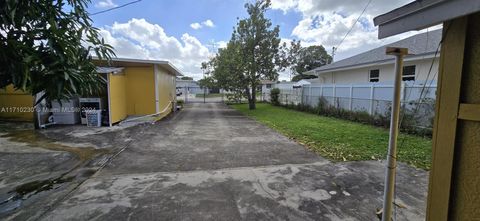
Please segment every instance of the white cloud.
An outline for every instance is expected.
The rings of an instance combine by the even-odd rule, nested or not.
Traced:
[[[330,54],[333,47],[338,46],[345,35],[361,13],[368,1],[369,0],[346,0],[342,1],[334,0],[272,0],[272,9],[283,11],[285,13],[292,11],[302,14],[302,18],[297,24],[293,30],[290,37],[300,39],[305,45],[322,44]],[[377,34],[378,29],[373,24],[374,17],[387,12],[412,1],[413,0],[400,0],[398,1],[373,1],[353,28],[351,32],[339,47],[335,56],[335,61],[363,52],[417,33],[413,32],[403,34],[378,41]]]
[[[95,7],[100,8],[110,8],[118,6],[118,5],[113,2],[113,0],[102,0],[98,2],[95,5]]]
[[[115,22],[112,26],[101,28],[100,33],[104,38],[106,42],[110,44],[114,47],[117,57],[144,59],[168,60],[182,71],[185,75],[194,77],[196,79],[202,78],[201,62],[208,60],[211,54],[206,46],[205,46],[196,38],[186,33],[179,39],[168,35],[162,27],[157,24],[150,23],[144,19],[138,19],[134,18],[125,23],[121,23]]]
[[[298,2],[294,0],[273,0],[271,3],[271,8],[276,9],[282,10],[285,13],[287,13],[288,10],[293,8],[297,6]]]
[[[215,27],[215,26],[212,20],[209,19],[204,21],[201,23],[205,26],[210,27]]]
[[[202,28],[202,25],[199,23],[198,22],[190,24],[190,27],[196,30]]]
[[[228,43],[227,41],[217,41],[215,46],[218,48],[226,48]]]
[[[193,29],[197,30],[204,27],[208,27],[212,28],[216,26],[215,25],[212,20],[208,19],[202,22],[201,23],[197,22],[190,24],[190,27]]]

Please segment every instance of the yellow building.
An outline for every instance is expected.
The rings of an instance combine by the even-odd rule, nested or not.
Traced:
[[[177,68],[167,61],[130,59],[116,58],[108,65],[104,62],[98,61],[94,61],[97,65],[97,72],[106,80],[105,90],[104,94],[96,97],[102,97],[104,102],[103,107],[107,113],[109,125],[117,123],[131,116],[157,115],[161,117],[165,116],[172,111],[176,97],[175,90],[176,76],[181,76],[180,72]],[[23,92],[15,91],[11,86],[0,90],[0,118],[14,120],[31,121],[34,114],[30,111],[23,112],[19,109],[12,109],[12,107],[31,107],[33,103],[33,97]]]
[[[0,88],[0,118],[3,119],[17,121],[31,121],[33,118],[32,108],[33,104],[33,97],[29,94],[19,90],[15,90],[11,84],[5,88]]]

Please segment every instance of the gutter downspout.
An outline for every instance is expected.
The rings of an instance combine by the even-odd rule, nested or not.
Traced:
[[[159,88],[158,82],[159,84],[158,79],[159,81],[158,76],[159,71],[158,69],[158,65],[154,64],[154,73],[155,95],[155,108],[157,113],[158,113],[160,108],[159,105],[159,91],[158,86]]]
[[[112,116],[111,99],[111,94],[110,81],[110,77],[111,73],[107,73],[107,77],[106,81],[107,83],[107,88],[108,110],[109,126],[110,127],[112,127]]]
[[[386,55],[395,55],[395,74],[394,89],[392,105],[392,111],[390,123],[389,145],[388,150],[386,166],[386,171],[384,191],[383,208],[382,221],[391,221],[393,203],[395,187],[395,178],[397,162],[396,163],[397,147],[397,141],[399,126],[399,118],[401,102],[401,88],[403,69],[403,58],[408,52],[408,48],[400,48],[386,47]]]

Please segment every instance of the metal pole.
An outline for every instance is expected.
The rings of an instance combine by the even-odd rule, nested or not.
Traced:
[[[404,48],[392,48],[388,47],[386,50],[386,54],[395,56],[395,74],[394,89],[392,105],[392,111],[390,125],[389,143],[386,167],[386,171],[384,191],[383,210],[382,221],[391,221],[393,202],[394,196],[396,165],[396,155],[397,141],[399,121],[400,105],[401,89],[403,66],[403,56],[408,54],[408,49]]]
[[[188,90],[188,88],[185,84],[184,89],[184,93],[185,99],[184,103],[187,103],[188,102],[187,99],[188,94],[187,96]]]

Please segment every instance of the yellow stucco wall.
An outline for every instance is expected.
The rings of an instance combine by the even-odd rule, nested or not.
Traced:
[[[461,17],[445,22],[443,27],[449,27],[443,31],[443,38],[440,60],[440,68],[438,81],[435,120],[432,142],[432,168],[430,175],[427,209],[427,220],[432,221],[463,220],[480,220],[480,175],[480,86],[480,23],[480,12],[471,15]]]
[[[27,93],[18,90],[14,90],[13,86],[10,85],[5,88],[0,89],[0,118],[4,119],[22,121],[33,121],[32,105],[33,107],[33,96]]]
[[[109,74],[110,99],[111,117],[111,123],[116,123],[124,119],[130,115],[145,115],[157,113],[157,106],[155,94],[157,91],[158,101],[158,111],[164,110],[175,97],[175,76],[168,73],[168,71],[157,65],[157,71],[155,72],[154,64],[148,67],[135,67],[129,66],[124,68],[123,74]],[[1,108],[12,107],[31,107],[33,100],[32,96],[23,92],[13,90],[13,87],[10,86],[5,89],[0,89],[0,118],[25,121],[33,121],[33,113],[29,112],[2,112]],[[163,115],[162,113],[161,117],[165,116],[172,111],[171,105]],[[155,87],[155,74],[157,79],[157,84]]]
[[[156,113],[155,94],[155,90],[154,86],[155,82],[154,75],[153,65],[149,67],[125,67],[124,71],[126,78],[125,84],[126,92],[127,104],[126,106],[128,115],[145,115],[152,114]]]
[[[457,126],[456,141],[454,153],[453,168],[453,175],[451,185],[450,213],[448,220],[480,220],[480,136],[480,121],[466,120],[459,120]],[[460,101],[462,103],[480,105],[480,22],[480,12],[469,16],[466,36],[463,69],[461,84]]]
[[[110,101],[110,105],[111,123],[116,123],[126,118],[127,117],[127,113],[126,82],[126,78],[125,74],[109,74]]]
[[[168,74],[168,72],[164,69],[158,66],[157,71],[157,81],[159,104],[159,110],[157,111],[162,111],[166,108],[168,109],[160,116],[165,116],[172,111],[172,106],[171,104],[168,108],[169,103],[174,101],[176,95],[175,94],[176,85],[175,84],[175,76]]]

